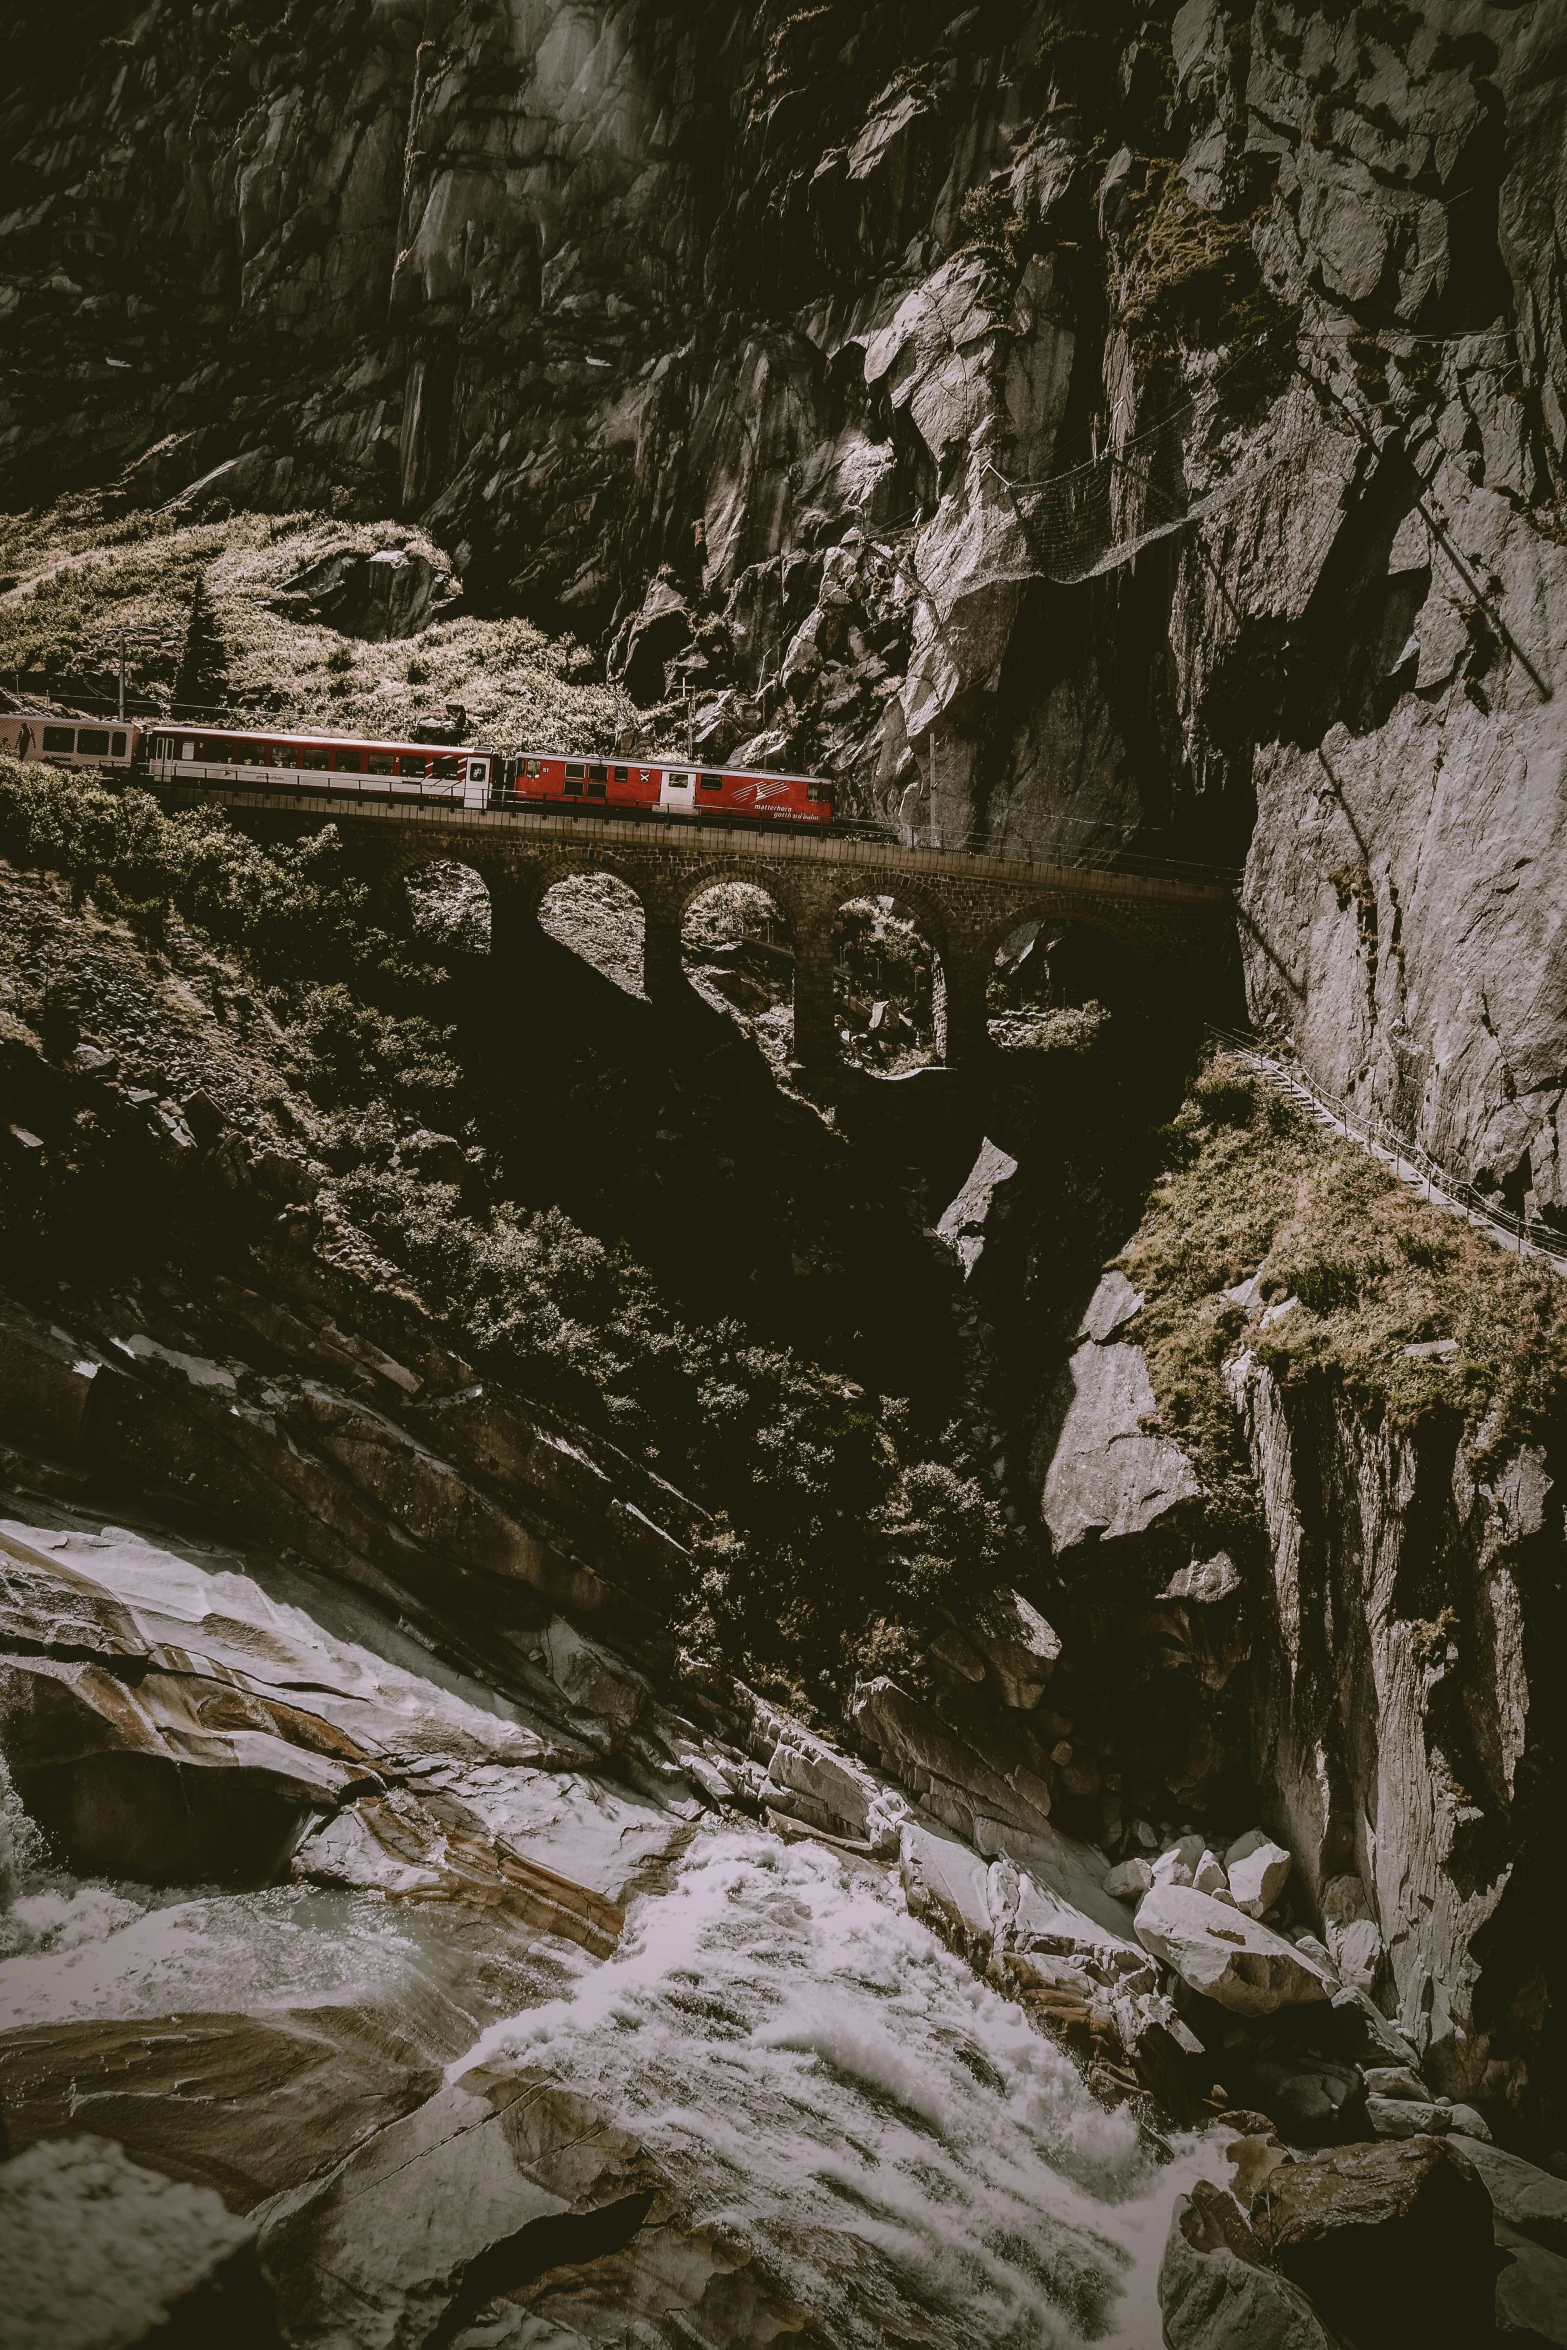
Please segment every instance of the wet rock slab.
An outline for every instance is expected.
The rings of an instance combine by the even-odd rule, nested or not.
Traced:
[[[92,2136],[75,2136],[25,2152],[0,2168],[0,2347],[14,2350],[128,2350],[144,2342],[195,2344],[222,2342],[232,2350],[282,2350],[271,2312],[271,2296],[255,2264],[253,2225],[236,2217],[208,2190],[169,2180],[127,2158],[118,2146]]]

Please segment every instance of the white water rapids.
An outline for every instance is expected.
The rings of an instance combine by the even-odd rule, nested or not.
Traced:
[[[1072,2350],[1076,2344],[1160,2350],[1156,2281],[1173,2200],[1198,2175],[1225,2171],[1215,2138],[1179,2140],[1169,2161],[1126,2111],[1105,2112],[1052,2041],[908,1913],[897,1871],[748,1826],[682,1823],[626,1789],[520,1765],[470,1768],[461,1785],[543,1863],[628,1901],[626,1929],[611,1957],[598,1961],[569,1941],[481,1927],[460,1903],[403,1904],[370,1887],[285,1884],[254,1892],[81,1881],[59,1868],[0,1771],[0,2033],[123,2022],[131,2066],[141,2021],[336,2013],[463,2075],[480,2067],[555,2080],[643,2148],[669,2186],[680,2226],[713,2232],[748,2257],[774,2304],[836,2350]],[[246,1626],[305,1642],[312,1628],[291,1590],[277,1607],[251,1582],[110,1530],[85,1546],[80,1571],[119,1577],[126,1602],[186,1609],[195,1641],[210,1611],[231,1643]],[[321,1644],[321,1675],[393,1676],[387,1628],[334,1593],[352,1653]],[[229,2133],[275,2131],[268,2081],[238,2077],[222,2096]],[[177,2088],[150,2092],[142,2158],[157,2167],[165,2126],[182,2139],[189,2122]],[[685,2341],[688,2336],[609,2309],[607,2341]],[[299,2350],[342,2350],[361,2333],[306,2325]],[[451,1692],[424,1679],[422,1720],[438,1729]],[[518,2343],[579,2340],[528,2317]],[[364,2111],[371,2134],[395,2123],[396,2104]],[[375,2241],[361,2247],[375,2288]]]
[[[449,2071],[517,2066],[554,2076],[640,2140],[668,2176],[688,2217],[738,2239],[834,2345],[942,2345],[944,2350],[1067,2350],[1078,2343],[1156,2350],[1162,2339],[1154,2285],[1173,2198],[1197,2175],[1223,2169],[1211,2143],[1180,2141],[1173,2162],[1158,2159],[1128,2114],[1103,2111],[1064,2054],[906,1912],[895,1875],[754,1830],[703,1831],[661,1889],[636,1899],[619,1949],[603,1963],[555,1944],[523,2011],[491,2025]],[[257,1894],[132,1895],[23,1867],[0,1948],[0,2029],[94,2015],[147,2016],[383,1999],[397,1980],[430,1983],[431,1953],[418,1916],[369,1896],[348,1900],[290,1887]]]
[[[1212,2146],[1187,2140],[1168,2163],[1148,2151],[1130,2114],[1103,2111],[1064,2054],[906,1912],[894,1879],[810,1845],[732,1829],[700,1837],[665,1892],[639,1902],[616,1955],[596,1967],[584,1960],[572,1990],[489,2030],[451,2076],[479,2060],[545,2070],[593,2101],[644,2144],[688,2197],[691,2212],[745,2240],[835,2343],[939,2343],[952,2350],[1051,2350],[1088,2342],[1151,2350],[1163,2342],[1154,2288],[1172,2203],[1196,2175],[1223,2170]]]

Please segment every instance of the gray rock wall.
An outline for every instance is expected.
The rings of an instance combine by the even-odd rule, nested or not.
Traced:
[[[1252,1011],[1292,1033],[1317,1075],[1408,1127],[1462,1171],[1562,1207],[1563,984],[1556,924],[1561,736],[1554,676],[1566,589],[1561,218],[1567,30],[1551,0],[1506,9],[1453,0],[1398,11],[1007,5],[956,16],[914,0],[666,11],[640,0],[340,4],[274,19],[227,0],[197,21],[156,0],[83,52],[36,9],[17,12],[1,109],[0,306],[19,364],[0,402],[0,472],[26,498],[159,450],[161,495],[239,458],[208,496],[420,518],[447,543],[471,593],[609,639],[660,571],[686,617],[633,672],[639,695],[694,681],[704,748],[834,765],[860,809],[1011,853],[1101,853],[1120,845],[1241,862]],[[1021,487],[1128,443],[1125,462],[1084,495],[1101,542],[1138,535],[1225,483],[1249,488],[1125,564],[1068,588],[1076,511]]]
[[[1346,1971],[1377,1987],[1445,2094],[1506,2100],[1529,2114],[1549,2088],[1552,2060],[1537,2035],[1549,2012],[1550,1912],[1541,1792],[1560,1734],[1551,1663],[1562,1561],[1562,1508],[1545,1457],[1530,1448],[1481,1474],[1454,1430],[1369,1428],[1342,1398],[1322,1389],[1289,1396],[1244,1352],[1229,1368],[1262,1499],[1269,1549],[1268,1585],[1253,1594],[1252,1767]]]

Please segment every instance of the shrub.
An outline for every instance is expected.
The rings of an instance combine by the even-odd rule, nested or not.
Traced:
[[[265,982],[288,1039],[291,1071],[315,1108],[314,1144],[333,1169],[320,1198],[400,1270],[485,1369],[637,1450],[712,1512],[717,1531],[703,1541],[675,1611],[680,1628],[800,1703],[826,1674],[850,1675],[873,1620],[904,1624],[913,1648],[943,1602],[998,1578],[1009,1542],[999,1514],[950,1434],[923,1457],[904,1408],[728,1320],[704,1326],[681,1321],[632,1254],[581,1229],[558,1207],[501,1202],[474,1214],[468,1186],[432,1181],[398,1162],[398,1144],[417,1123],[474,1132],[454,1031],[430,1016],[445,981],[368,923],[366,891],[345,871],[340,841],[330,826],[296,847],[262,850],[210,808],[165,815],[153,799],[0,759],[0,855],[59,874],[111,914],[134,910],[143,927],[180,920],[243,956]],[[68,986],[47,1009],[57,1037],[68,1045],[75,1012]]]

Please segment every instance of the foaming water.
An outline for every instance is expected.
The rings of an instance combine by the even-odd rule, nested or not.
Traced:
[[[665,1892],[637,1903],[617,1954],[594,1968],[583,1960],[571,1990],[491,2029],[455,2067],[540,2068],[596,2102],[649,2149],[680,2189],[690,2216],[741,2238],[837,2343],[940,2342],[946,2350],[1062,2350],[1086,2342],[1156,2350],[1162,2339],[1154,2287],[1172,2202],[1196,2175],[1219,2168],[1212,2146],[1184,2140],[1171,2163],[1156,2159],[1129,2114],[1103,2111],[1062,2053],[907,1914],[894,1881],[811,1846],[728,1829],[699,1838]]]

